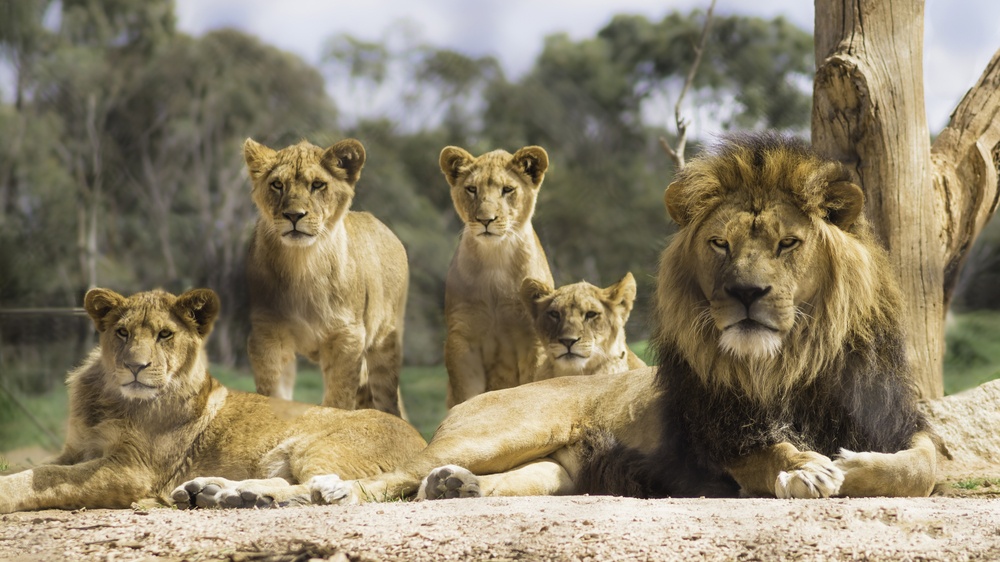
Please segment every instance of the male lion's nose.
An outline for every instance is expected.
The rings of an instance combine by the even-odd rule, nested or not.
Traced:
[[[761,287],[749,285],[738,285],[725,288],[726,292],[741,302],[744,306],[748,308],[755,302],[766,295],[772,290],[771,286],[765,287]]]
[[[286,212],[282,214],[287,219],[294,225],[308,213],[301,211],[294,211],[292,212]]]
[[[125,366],[131,371],[134,376],[137,376],[141,371],[150,366],[151,363],[141,363],[125,362]]]

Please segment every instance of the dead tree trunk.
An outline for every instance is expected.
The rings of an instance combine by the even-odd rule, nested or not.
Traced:
[[[959,271],[972,243],[996,208],[1000,131],[997,114],[1000,109],[1000,51],[994,57],[979,83],[965,96],[947,128],[931,147],[924,102],[922,61],[924,4],[919,0],[889,3],[878,0],[815,0],[815,49],[817,65],[812,122],[812,143],[821,154],[845,162],[866,194],[868,215],[890,255],[905,298],[904,326],[908,335],[908,351],[922,396],[932,398],[943,395],[944,320]]]

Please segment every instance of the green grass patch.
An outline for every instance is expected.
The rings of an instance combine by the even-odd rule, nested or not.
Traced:
[[[962,480],[954,483],[954,487],[966,490],[976,490],[982,488],[987,488],[1000,486],[1000,479],[996,478],[969,478],[971,479]]]

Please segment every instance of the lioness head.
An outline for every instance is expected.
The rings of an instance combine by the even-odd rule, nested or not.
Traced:
[[[101,357],[107,377],[104,381],[105,391],[132,400],[149,400],[164,394],[170,394],[200,383],[205,371],[197,369],[199,361],[203,361],[201,350],[205,339],[210,333],[220,308],[218,296],[209,289],[196,289],[177,296],[161,291],[145,292],[126,297],[107,289],[95,288],[85,294],[84,307],[100,334]]]
[[[876,300],[870,273],[884,271],[863,214],[864,196],[841,164],[819,158],[803,143],[772,134],[733,136],[713,151],[690,162],[665,191],[666,209],[681,228],[662,256],[658,296],[662,332],[670,334],[693,356],[698,346],[713,345],[732,357],[753,362],[783,355],[790,344],[798,346],[790,355],[836,352],[853,318]]]
[[[617,358],[626,352],[624,328],[632,309],[636,293],[636,283],[631,273],[627,273],[620,281],[603,289],[586,282],[581,282],[554,289],[546,283],[530,278],[524,280],[520,290],[520,296],[534,322],[534,327],[550,361],[556,365],[563,365],[582,371],[593,360],[607,358]]]
[[[355,139],[342,140],[324,150],[305,141],[276,151],[248,138],[244,144],[244,156],[253,186],[252,197],[262,219],[258,224],[258,229],[262,228],[285,244],[292,246],[308,246],[336,228],[350,207],[366,156],[363,146]]]
[[[520,227],[529,223],[534,210],[538,192],[548,166],[548,156],[543,148],[536,146],[523,147],[512,155],[503,150],[497,150],[475,157],[463,149],[455,146],[447,146],[440,154],[439,164],[451,188],[451,194],[455,209],[465,226],[465,233],[474,239],[486,244],[504,240],[521,232]]]

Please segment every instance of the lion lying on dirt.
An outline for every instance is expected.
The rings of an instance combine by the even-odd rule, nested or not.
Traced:
[[[247,349],[259,394],[292,400],[298,352],[320,365],[324,380],[323,405],[346,409],[373,408],[401,416],[398,382],[402,363],[403,324],[408,287],[408,267],[405,249],[399,239],[371,213],[349,211],[366,157],[364,147],[356,139],[344,139],[324,149],[304,141],[277,151],[247,138],[243,152],[253,186],[252,198],[259,212],[247,262],[247,278],[250,301],[251,330]]]
[[[917,409],[899,321],[901,299],[884,255],[863,215],[863,194],[839,163],[824,161],[799,142],[770,134],[733,137],[686,167],[664,194],[667,209],[681,228],[663,253],[658,280],[656,343],[660,367],[597,377],[562,377],[478,396],[450,411],[427,448],[394,471],[355,481],[329,476],[312,479],[313,496],[329,503],[350,503],[415,494],[428,498],[530,494],[609,493],[643,497],[756,495],[803,498],[835,496],[926,496],[934,489],[936,462],[935,438]]]
[[[0,513],[47,508],[125,508],[139,500],[153,498],[166,503],[169,496],[182,505],[195,502],[187,490],[197,493],[197,505],[283,505],[309,502],[308,478],[339,471],[361,479],[391,469],[423,448],[424,441],[415,430],[400,418],[373,410],[347,411],[295,403],[227,389],[209,375],[203,345],[219,312],[219,298],[210,290],[198,289],[176,296],[158,290],[126,297],[106,289],[92,289],[84,298],[84,306],[100,334],[100,344],[80,367],[69,373],[70,414],[63,452],[51,463],[0,478]],[[212,493],[215,479],[200,479],[184,488],[179,485],[202,473],[239,480],[260,479],[244,483],[240,497]]]

